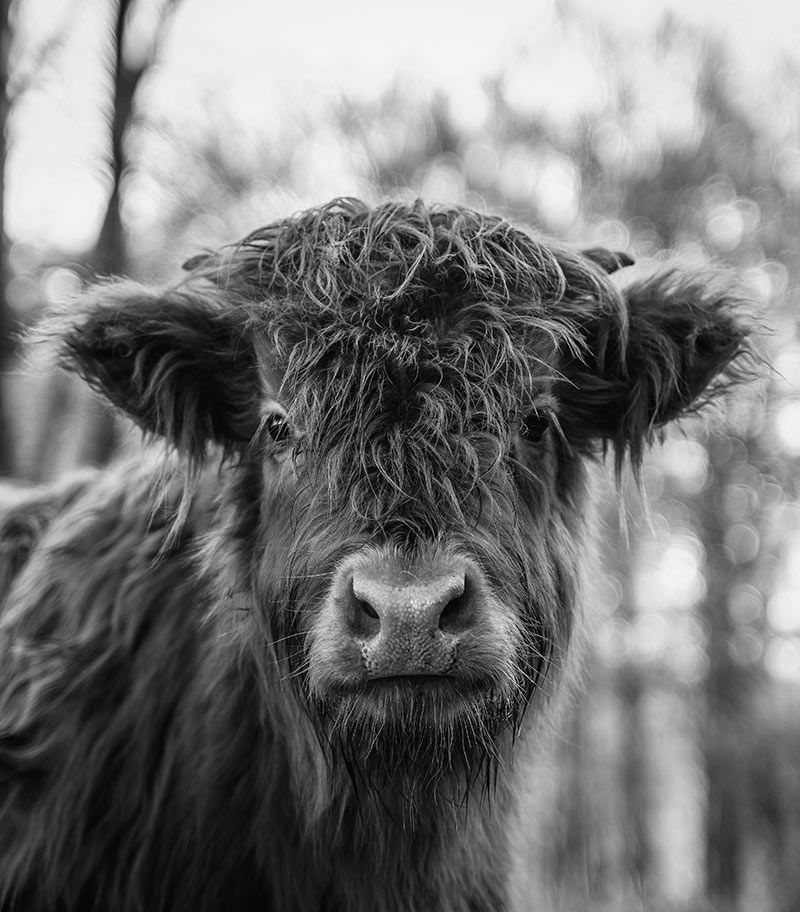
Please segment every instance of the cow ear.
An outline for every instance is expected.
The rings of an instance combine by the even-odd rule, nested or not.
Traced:
[[[599,438],[615,443],[619,465],[627,453],[635,465],[655,429],[707,402],[729,384],[743,376],[749,345],[750,328],[745,317],[749,306],[738,288],[719,277],[668,272],[630,284],[622,293],[624,302],[623,314],[607,312],[584,324],[585,351],[566,365],[556,394],[561,404],[559,419],[567,436],[575,440]]]
[[[185,284],[161,291],[131,282],[98,285],[67,312],[46,323],[39,335],[56,344],[60,366],[76,372],[113,405],[126,413],[145,431],[165,438],[180,450],[197,459],[201,458],[209,441],[217,441],[230,451],[250,440],[257,428],[259,417],[259,384],[252,338],[243,309],[222,306],[217,292]]]

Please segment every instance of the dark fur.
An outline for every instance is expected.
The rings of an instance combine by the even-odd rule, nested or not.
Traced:
[[[747,344],[736,293],[718,281],[670,273],[634,283],[623,293],[606,277],[630,259],[601,249],[578,254],[534,238],[499,219],[464,210],[340,200],[262,229],[231,248],[193,259],[183,282],[158,292],[130,283],[99,286],[76,307],[46,323],[40,334],[87,381],[149,433],[166,438],[175,455],[116,466],[56,492],[31,492],[0,515],[5,601],[0,626],[0,904],[7,910],[454,910],[500,910],[506,906],[516,780],[523,780],[578,623],[591,526],[585,479],[587,460],[610,442],[635,465],[653,431],[723,385]],[[342,559],[387,542],[398,557],[450,549],[478,562],[508,620],[507,664],[478,656],[475,686],[342,688],[334,664],[315,646],[326,672],[308,666],[316,615]],[[271,440],[263,402],[280,400],[293,430],[291,440]]]

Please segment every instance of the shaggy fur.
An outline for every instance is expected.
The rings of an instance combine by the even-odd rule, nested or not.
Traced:
[[[6,596],[0,622],[0,906],[5,910],[301,910],[487,912],[506,908],[515,781],[523,779],[567,662],[578,621],[592,525],[585,464],[609,444],[636,467],[652,433],[726,384],[747,345],[737,293],[719,280],[667,272],[620,290],[607,276],[631,259],[602,249],[575,253],[470,210],[339,200],[261,229],[234,246],[191,260],[184,280],[157,291],[127,281],[98,286],[39,332],[61,361],[174,452],[90,474],[60,490],[25,492],[0,516],[0,579]],[[346,560],[378,554],[401,566],[463,557],[479,568],[503,641],[463,649],[455,678],[375,682],[342,667],[321,610]]]

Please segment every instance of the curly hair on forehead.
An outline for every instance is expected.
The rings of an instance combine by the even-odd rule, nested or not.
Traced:
[[[418,307],[423,316],[454,295],[501,308],[523,303],[529,308],[546,302],[548,310],[539,307],[538,317],[546,323],[560,315],[557,308],[569,288],[570,301],[600,299],[624,321],[624,308],[605,277],[605,271],[587,258],[536,239],[500,217],[486,215],[463,207],[387,202],[372,208],[353,198],[340,198],[256,230],[237,243],[212,254],[191,258],[186,265],[197,278],[206,278],[232,292],[261,299],[265,293],[305,302],[310,312],[362,313],[366,303],[370,320],[377,313],[390,317],[395,313],[411,317]]]
[[[372,209],[357,200],[340,199],[251,233],[244,240],[193,266],[196,280],[209,280],[248,305],[254,328],[270,337],[275,353],[285,359],[284,387],[291,390],[290,418],[305,425],[306,448],[326,470],[331,499],[348,496],[356,513],[362,516],[369,498],[382,503],[381,514],[390,515],[404,502],[450,503],[455,512],[476,488],[489,495],[483,480],[500,461],[511,426],[535,398],[537,374],[549,381],[558,376],[558,363],[542,356],[543,345],[579,356],[587,341],[578,326],[592,314],[607,310],[624,334],[626,309],[619,293],[593,261],[542,243],[502,219],[461,208],[387,203]]]
[[[329,380],[347,381],[360,402],[375,399],[374,370],[393,366],[400,385],[405,375],[446,366],[449,380],[467,391],[461,412],[470,415],[469,390],[488,389],[503,399],[489,424],[496,434],[531,404],[531,390],[545,378],[559,405],[558,414],[574,445],[585,451],[584,440],[601,438],[614,444],[618,473],[628,458],[635,471],[651,434],[679,411],[702,406],[726,386],[748,377],[749,327],[742,317],[751,304],[733,283],[716,273],[687,274],[670,269],[621,290],[607,275],[633,262],[629,256],[597,248],[578,252],[515,227],[505,219],[462,207],[386,202],[373,208],[354,198],[340,198],[256,230],[237,243],[189,261],[189,284],[212,282],[234,303],[245,305],[254,328],[289,365],[287,380],[300,382],[325,368]],[[374,373],[357,379],[353,365],[364,353]]]

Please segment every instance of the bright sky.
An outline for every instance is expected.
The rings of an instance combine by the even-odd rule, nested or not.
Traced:
[[[261,0],[236,0],[222,4],[214,0],[185,0],[175,41],[176,51],[188,67],[208,66],[230,75],[231,62],[235,59],[242,83],[247,76],[270,72],[284,85],[298,79],[322,87],[342,86],[345,90],[367,94],[387,83],[398,70],[416,71],[445,88],[455,90],[463,80],[472,81],[500,68],[515,51],[551,41],[556,17],[554,0],[495,0],[489,3],[472,0],[405,0],[392,15],[389,4],[368,0],[297,0],[289,4],[266,4]],[[685,22],[713,26],[758,54],[783,47],[795,54],[800,33],[800,4],[790,0],[641,0],[573,0],[562,5],[634,39],[637,34],[651,29],[671,10]]]
[[[375,97],[402,73],[421,94],[439,88],[451,97],[454,112],[467,124],[480,122],[483,79],[506,69],[510,61],[524,61],[514,92],[521,103],[563,111],[597,102],[598,84],[584,50],[577,50],[557,24],[554,0],[404,0],[395,7],[370,0],[294,0],[285,4],[262,0],[182,0],[162,53],[160,70],[145,88],[147,109],[186,130],[206,121],[208,96],[222,97],[231,119],[266,133],[296,111],[323,109],[342,93],[364,99]],[[106,0],[21,0],[20,45],[29,53],[66,24],[70,38],[54,58],[51,76],[14,111],[7,176],[8,232],[14,238],[78,252],[90,245],[97,232],[107,193],[101,169],[106,137],[103,120],[105,85],[100,55],[112,5]],[[800,57],[800,3],[792,0],[573,0],[568,6],[593,23],[603,24],[636,48],[637,37],[653,28],[668,9],[685,21],[713,26],[735,43],[738,59],[756,75],[782,52]],[[140,0],[137,10],[144,32],[162,0]],[[658,86],[659,97],[668,104],[670,85]]]

